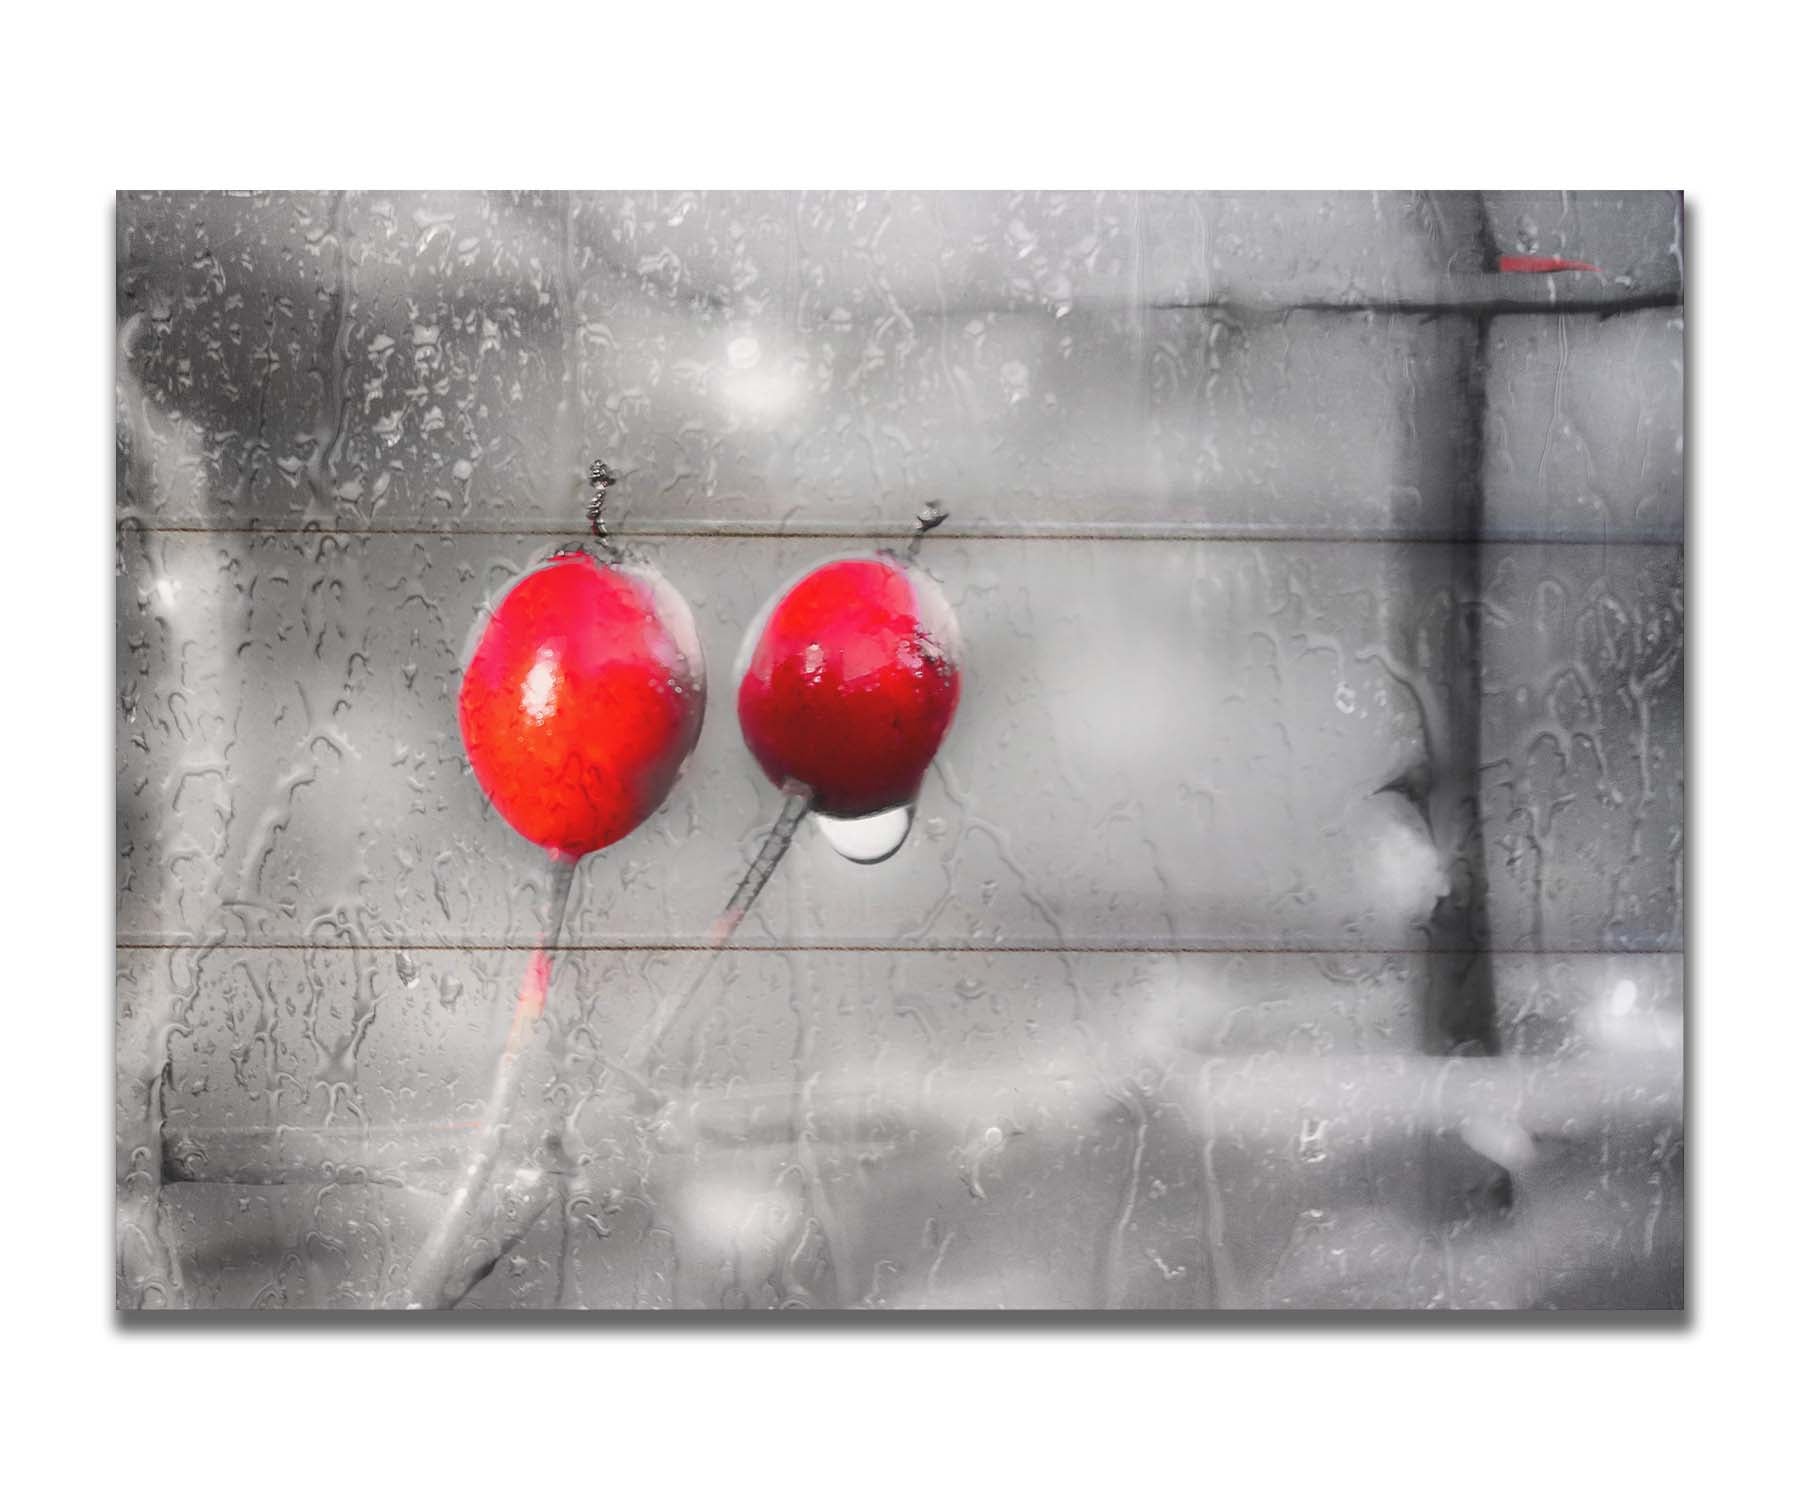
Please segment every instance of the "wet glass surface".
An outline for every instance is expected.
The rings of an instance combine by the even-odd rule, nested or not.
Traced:
[[[580,535],[591,458],[620,470],[607,520],[692,606],[714,693],[698,746],[661,811],[576,871],[541,1035],[523,1060],[517,1109],[454,1270],[459,1307],[1671,1308],[1683,1299],[1683,324],[1679,199],[1659,194],[664,194],[124,195],[118,207],[118,1156],[121,1306],[394,1307],[468,1153],[552,889],[544,859],[485,804],[456,729],[461,670],[486,609],[521,572]],[[742,746],[728,682],[744,631],[777,588],[830,554],[902,541],[927,500],[951,512],[917,554],[957,617],[962,701],[907,828],[835,828],[807,819],[724,954],[702,950],[784,803]],[[1500,255],[1579,258],[1597,272],[1504,274]],[[642,1048],[661,1006],[692,988],[656,1048]]]

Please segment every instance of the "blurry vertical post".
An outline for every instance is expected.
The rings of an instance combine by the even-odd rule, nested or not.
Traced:
[[[1438,741],[1427,735],[1422,810],[1444,868],[1449,890],[1435,904],[1426,928],[1425,1049],[1434,1056],[1490,1058],[1499,1051],[1490,927],[1487,918],[1487,864],[1480,790],[1483,614],[1482,551],[1487,515],[1485,486],[1491,311],[1474,311],[1474,335],[1458,372],[1461,431],[1456,436],[1456,480],[1443,521],[1449,552],[1449,613],[1442,626],[1439,682],[1424,685],[1443,694]],[[1452,1222],[1511,1205],[1513,1187],[1508,1171],[1451,1139],[1435,1141],[1427,1156],[1427,1199],[1435,1219]],[[1498,256],[1484,206],[1478,225],[1489,265]],[[1414,591],[1417,603],[1429,613],[1427,585]],[[1423,563],[1431,548],[1409,549]]]

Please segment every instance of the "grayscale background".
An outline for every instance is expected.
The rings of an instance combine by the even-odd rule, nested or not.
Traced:
[[[628,471],[608,511],[694,606],[712,676],[705,734],[664,810],[579,871],[551,999],[559,1041],[531,1086],[558,1122],[553,1147],[504,1165],[491,1260],[464,1308],[1667,1309],[1683,1306],[1683,250],[1680,196],[1654,193],[446,194],[122,194],[117,204],[117,1296],[122,1307],[369,1308],[391,1301],[482,1098],[547,890],[541,857],[488,809],[463,760],[454,712],[461,662],[482,601],[561,542],[579,537],[589,459]],[[961,619],[964,701],[898,856],[860,869],[807,827],[679,1032],[664,1077],[678,1104],[645,1119],[603,1085],[603,1066],[682,975],[780,802],[740,745],[729,678],[741,631],[778,584],[831,553],[902,535],[927,499],[952,512],[920,554]],[[1574,257],[1598,272],[1502,274],[1510,254]]]

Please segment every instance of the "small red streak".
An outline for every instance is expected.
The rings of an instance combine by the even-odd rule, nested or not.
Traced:
[[[527,966],[516,1004],[515,1016],[534,1020],[544,1012],[550,980],[551,964],[549,953],[539,948],[533,954]]]
[[[1597,272],[1599,268],[1587,262],[1563,258],[1528,255],[1501,255],[1498,270],[1502,273],[1551,273],[1567,271]]]

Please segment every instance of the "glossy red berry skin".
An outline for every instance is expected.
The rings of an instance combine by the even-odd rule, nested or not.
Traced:
[[[890,554],[833,560],[804,575],[773,602],[753,634],[738,689],[738,714],[746,745],[776,786],[798,785],[810,790],[814,810],[839,819],[865,816],[913,801],[955,714],[960,690],[955,619],[933,581]]]
[[[496,605],[464,669],[458,716],[466,753],[477,780],[500,814],[523,836],[559,857],[574,859],[623,839],[662,803],[698,737],[704,712],[704,668],[693,622],[684,600],[651,569],[600,562],[583,551],[556,556],[519,579]]]

